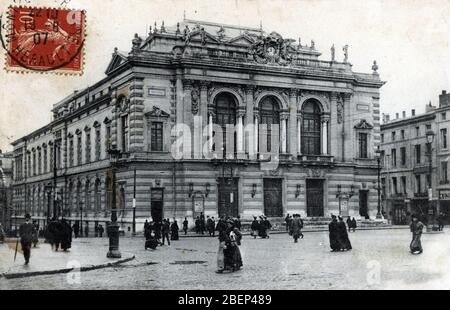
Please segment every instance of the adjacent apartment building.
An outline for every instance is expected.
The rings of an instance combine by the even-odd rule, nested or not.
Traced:
[[[443,91],[439,96],[439,106],[426,105],[425,114],[416,115],[413,109],[407,118],[405,111],[400,118],[397,112],[395,119],[390,120],[389,115],[384,115],[381,127],[381,142],[380,146],[383,169],[381,181],[383,208],[385,214],[393,224],[404,224],[408,223],[410,215],[414,213],[420,215],[425,222],[434,218],[441,213],[445,213],[448,222],[448,215],[450,211],[450,187],[448,175],[448,162],[450,153],[449,146],[450,114],[450,95]]]

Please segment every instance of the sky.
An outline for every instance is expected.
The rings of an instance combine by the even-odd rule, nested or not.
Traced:
[[[407,117],[414,108],[417,114],[424,112],[425,105],[430,101],[435,105],[442,90],[450,90],[450,0],[249,0],[67,0],[70,8],[85,9],[87,31],[84,75],[80,76],[64,76],[34,73],[26,74],[13,73],[0,69],[0,149],[11,150],[11,142],[51,122],[51,106],[76,90],[84,88],[104,77],[104,73],[115,47],[129,52],[134,32],[145,37],[148,27],[156,22],[159,28],[163,20],[168,27],[182,20],[185,13],[186,18],[259,28],[260,22],[266,32],[276,31],[286,38],[300,39],[309,45],[311,40],[315,41],[316,49],[323,53],[319,59],[330,60],[330,47],[335,44],[337,61],[343,61],[343,46],[349,44],[349,60],[356,72],[371,73],[372,61],[377,60],[381,79],[387,82],[381,89],[381,112],[390,114],[392,119],[397,112],[407,111]],[[57,7],[64,0],[0,0],[0,14],[4,14],[7,7],[15,2],[35,6]],[[4,67],[4,51],[1,47],[0,68]]]

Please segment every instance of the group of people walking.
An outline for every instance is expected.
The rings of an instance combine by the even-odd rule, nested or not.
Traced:
[[[329,231],[330,247],[333,252],[342,251],[347,251],[352,249],[351,243],[349,239],[347,231],[347,227],[343,220],[343,218],[339,216],[338,218],[334,215],[332,215],[332,220],[329,224]]]
[[[226,218],[221,217],[216,227],[218,232],[219,245],[217,261],[217,273],[230,272],[234,272],[239,270],[243,265],[242,259],[239,247],[241,244],[242,235],[239,228],[240,224],[240,220],[236,219]],[[235,224],[239,223],[238,225]]]
[[[44,234],[45,239],[49,242],[52,248],[56,251],[58,251],[60,247],[64,252],[71,248],[72,238],[72,234],[73,230],[69,223],[64,219],[57,219],[53,218],[49,223],[46,228]]]
[[[179,227],[177,222],[174,217],[172,224],[168,218],[161,221],[154,221],[156,222],[146,220],[144,224],[145,250],[146,248],[155,249],[159,245],[161,246],[165,244],[165,241],[170,247],[170,240],[174,241],[179,240]]]
[[[256,239],[258,236],[264,239],[266,238],[270,238],[270,233],[269,235],[270,230],[272,227],[272,225],[266,216],[262,215],[258,217],[260,218],[258,219],[255,215],[251,225],[251,235]]]

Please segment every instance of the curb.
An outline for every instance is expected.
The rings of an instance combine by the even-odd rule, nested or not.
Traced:
[[[356,231],[380,230],[392,230],[409,229],[409,226],[389,226],[385,227],[377,227],[357,228]],[[206,238],[206,237],[210,238],[213,237],[206,233],[203,235],[194,234],[192,235],[179,235],[179,238]],[[305,229],[301,231],[303,232],[311,233],[320,232],[328,232],[328,228],[323,228],[325,229]],[[269,235],[282,234],[286,234],[289,232],[285,231],[270,231]],[[245,236],[251,235],[250,232],[244,231],[246,232],[240,232]],[[217,235],[217,233],[215,237],[219,236]]]
[[[30,272],[18,273],[6,273],[0,274],[0,278],[12,279],[30,277],[44,275],[50,275],[55,274],[68,273],[74,270],[76,268],[65,268],[61,269],[41,271]],[[100,269],[117,266],[118,265],[134,260],[136,256],[132,255],[134,256],[112,262],[96,265],[85,266],[80,268],[80,272],[84,272],[93,270]]]

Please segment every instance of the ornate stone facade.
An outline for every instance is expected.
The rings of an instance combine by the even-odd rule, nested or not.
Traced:
[[[129,226],[133,199],[136,192],[136,210],[140,224],[148,217],[194,217],[203,211],[206,215],[240,215],[245,218],[264,213],[272,217],[280,217],[288,213],[301,213],[306,217],[329,217],[330,213],[355,216],[373,215],[376,210],[376,193],[371,185],[376,178],[376,162],[374,158],[374,147],[379,141],[379,90],[383,83],[377,74],[353,73],[346,54],[346,62],[319,60],[320,53],[313,46],[304,46],[275,32],[267,33],[260,29],[222,25],[205,22],[186,20],[172,28],[155,29],[145,38],[134,36],[130,54],[115,50],[106,72],[107,77],[89,88],[75,93],[55,105],[53,122],[13,143],[22,170],[15,180],[15,187],[24,194],[15,196],[14,205],[19,212],[31,211],[43,220],[47,215],[47,204],[43,189],[46,184],[51,197],[49,209],[74,220],[85,211],[85,219],[91,222],[108,220],[111,187],[107,172],[110,168],[109,147],[120,149],[118,184],[120,221]],[[234,152],[224,160],[216,156],[221,150],[213,139],[226,124],[233,124],[233,131],[228,130],[235,141]],[[368,142],[364,158],[359,158],[356,126],[363,120],[372,127],[362,129]],[[36,148],[51,144],[54,153],[48,150],[45,160],[47,168],[35,173],[34,166],[39,165]],[[341,192],[361,191],[350,199],[347,210],[341,210]],[[275,140],[280,145],[263,153],[262,148],[266,140]],[[183,125],[191,131],[191,137],[182,136],[175,125]],[[181,140],[183,147],[182,156],[173,150]],[[263,168],[276,159],[275,167]],[[267,130],[274,124],[276,131]]]

